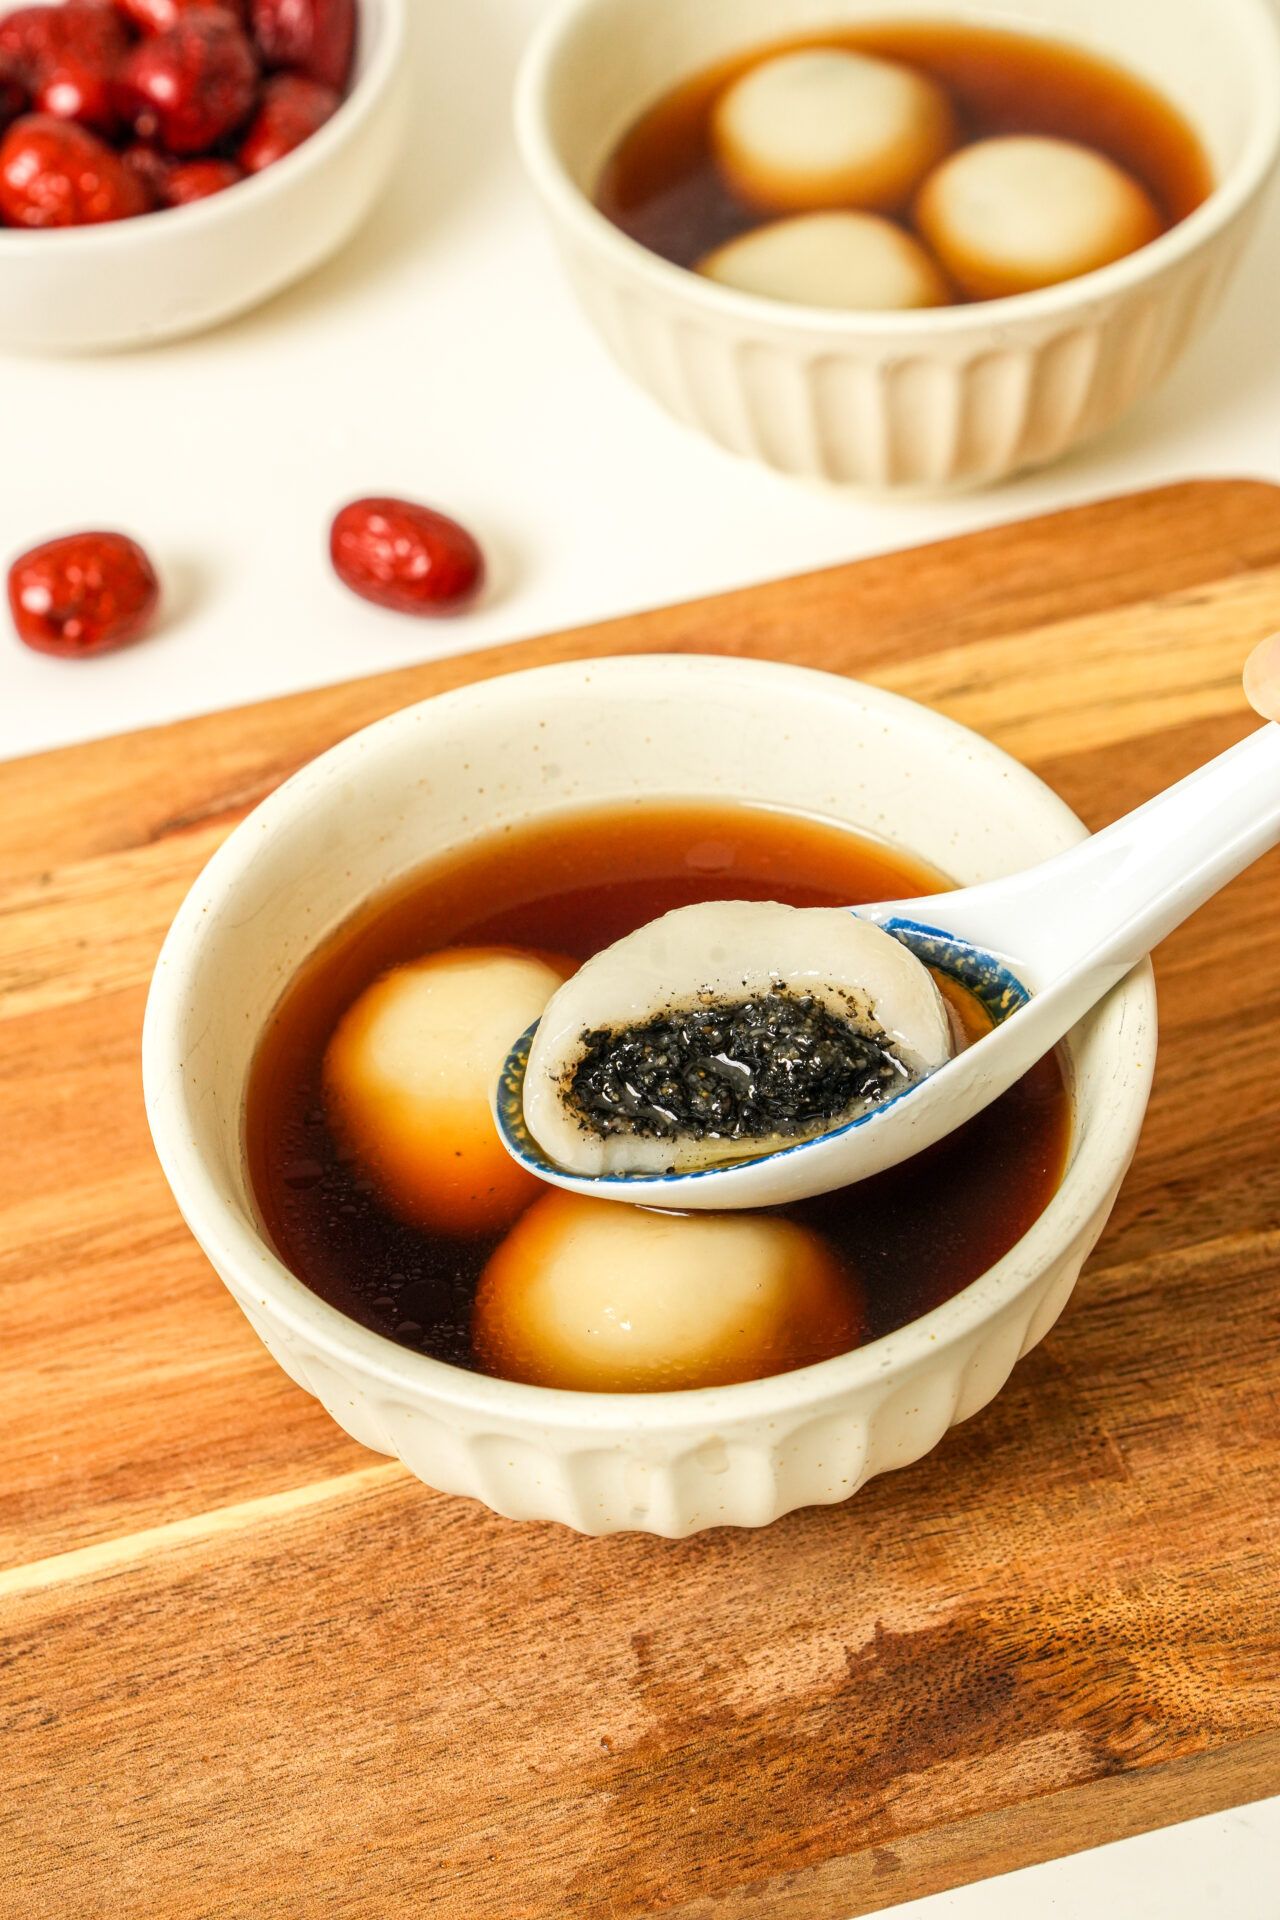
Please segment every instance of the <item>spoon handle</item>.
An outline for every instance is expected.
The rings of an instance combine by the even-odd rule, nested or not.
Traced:
[[[1272,722],[1119,821],[1038,867],[952,894],[858,910],[877,921],[899,918],[940,925],[963,940],[1019,963],[1027,986],[1040,993],[1065,974],[1109,972],[1119,978],[1206,901],[1280,839],[1280,726]]]

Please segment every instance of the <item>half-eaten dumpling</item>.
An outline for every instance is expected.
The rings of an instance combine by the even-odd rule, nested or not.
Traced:
[[[912,1085],[944,1063],[953,1051],[952,1030],[942,997],[928,969],[899,941],[846,909],[797,909],[773,902],[710,902],[673,911],[598,954],[550,999],[533,1041],[524,1083],[524,1114],[529,1130],[550,1158],[576,1176],[680,1171],[754,1157],[834,1129]]]

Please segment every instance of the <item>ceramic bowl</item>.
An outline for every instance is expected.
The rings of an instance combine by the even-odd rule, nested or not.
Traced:
[[[1050,460],[1109,425],[1158,385],[1216,310],[1254,222],[1280,147],[1280,26],[1272,0],[930,0],[595,0],[562,0],[533,40],[520,75],[515,116],[523,156],[582,306],[621,365],[675,416],[729,449],[791,474],[882,488],[974,486]],[[595,210],[591,197],[603,163],[626,127],[676,83],[741,50],[828,27],[915,17],[1011,27],[1081,46],[1139,75],[1184,112],[1205,143],[1219,186],[1202,208],[1155,243],[1105,269],[1043,291],[984,304],[901,314],[835,312],[757,299],[668,264],[625,236]]]
[[[796,1507],[844,1500],[872,1475],[913,1462],[995,1395],[1017,1360],[1052,1327],[1105,1223],[1134,1150],[1149,1093],[1156,1039],[1153,975],[1144,964],[1073,1031],[1067,1044],[1075,1117],[1069,1167],[1060,1190],[1033,1228],[994,1268],[928,1316],[847,1355],[783,1376],[725,1388],[649,1395],[598,1395],[550,1390],[480,1376],[402,1348],[353,1322],[310,1291],[283,1266],[264,1233],[246,1177],[243,1137],[246,1081],[256,1046],[277,1001],[302,962],[364,903],[421,866],[507,824],[636,795],[754,799],[847,823],[913,852],[966,885],[1023,868],[1080,838],[1081,823],[1039,780],[981,738],[918,705],[853,681],[779,665],[686,655],[580,663],[498,678],[421,703],[360,732],[309,765],[255,810],[215,855],[176,918],[157,965],[144,1028],[147,1113],[164,1170],[192,1231],[273,1356],[359,1442],[395,1456],[430,1486],[478,1499],[511,1518],[557,1520],[589,1534],[638,1529],[675,1537],[720,1524],[761,1525]]]
[[[276,165],[209,200],[99,226],[29,232],[0,228],[0,349],[36,353],[73,352],[142,346],[208,328],[263,301],[320,264],[352,235],[385,182],[402,133],[407,95],[405,0],[360,0],[360,36],[355,74],[348,96],[330,122]]]

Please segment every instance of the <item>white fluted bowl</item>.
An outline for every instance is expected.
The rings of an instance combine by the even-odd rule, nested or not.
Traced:
[[[1160,383],[1215,312],[1252,229],[1280,148],[1280,24],[1269,0],[922,0],[561,0],[530,45],[517,89],[516,123],[522,154],[582,306],[621,365],[675,416],[729,449],[791,474],[878,488],[939,488],[986,483],[1048,461],[1109,426]],[[903,314],[838,313],[752,297],[667,263],[624,235],[595,209],[591,196],[605,160],[628,125],[676,83],[741,50],[826,27],[911,18],[955,20],[1040,33],[1102,55],[1146,80],[1185,114],[1204,142],[1219,186],[1202,207],[1153,244],[1107,268],[1046,290],[989,303]]]
[[[207,329],[259,304],[318,266],[352,236],[383,188],[401,143],[408,97],[405,0],[361,0],[355,73],[347,96],[331,120],[279,163],[216,195],[189,205],[95,226],[33,231],[0,227],[0,349],[31,353],[74,353],[144,346]]]
[[[1077,840],[1081,823],[1038,779],[979,737],[918,705],[851,681],[795,668],[717,658],[654,656],[569,665],[489,680],[405,710],[355,735],[302,770],[252,813],[209,863],[177,917],[158,962],[147,1010],[143,1060],[148,1115],[163,1168],[192,1231],[274,1357],[359,1442],[400,1459],[425,1482],[522,1519],[554,1519],[591,1534],[638,1528],[676,1538],[716,1524],[761,1525],[796,1507],[843,1500],[872,1475],[913,1462],[997,1393],[1016,1361],[1052,1327],[1105,1223],[1138,1140],[1157,1043],[1151,969],[1137,970],[1069,1036],[1075,1127],[1066,1177],[1044,1214],[1004,1259],[945,1305],[887,1337],[814,1367],[734,1387],[646,1396],[561,1392],[482,1377],[396,1346],[323,1302],[284,1267],[263,1232],[245,1172],[243,1112],[250,1061],[273,1008],[303,961],[360,906],[419,867],[498,828],[561,809],[634,797],[752,799],[804,810],[892,840],[968,884],[1017,870]]]

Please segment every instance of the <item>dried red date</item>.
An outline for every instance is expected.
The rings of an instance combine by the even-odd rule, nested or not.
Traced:
[[[142,183],[152,204],[157,207],[165,204],[168,181],[174,162],[155,148],[138,142],[125,148],[120,156],[126,169]]]
[[[288,68],[342,92],[350,77],[356,41],[356,0],[250,0],[251,32],[265,67]]]
[[[280,160],[314,134],[335,113],[352,66],[357,25],[357,0],[65,0],[64,4],[27,5],[0,15],[0,143],[4,143],[0,182],[0,223],[33,228],[70,226],[118,219],[209,196]],[[107,138],[107,146],[56,140],[50,128],[57,121]],[[285,68],[264,79],[264,68]]]
[[[8,572],[9,604],[19,637],[33,649],[65,657],[79,657],[115,649],[141,636],[153,616],[159,601],[159,583],[145,551],[129,537],[112,532],[86,532],[49,541],[18,557]]]
[[[103,223],[147,213],[152,203],[145,187],[103,140],[78,124],[43,115],[27,115],[14,122],[0,141],[0,219],[13,226],[39,229]]]
[[[169,171],[161,193],[162,202],[170,207],[190,204],[217,194],[238,183],[244,176],[240,167],[233,162],[215,159],[199,159],[173,165]]]
[[[253,108],[259,81],[258,67],[246,37],[223,10],[207,7],[185,12],[174,27],[141,43],[121,68],[117,94],[121,112],[143,142],[157,142],[175,155],[197,154],[211,148],[242,125]]]
[[[242,29],[246,23],[244,0],[116,0],[116,7],[140,33],[149,36],[170,31],[184,14],[199,10],[206,11],[215,6],[229,14]]]
[[[33,92],[51,70],[67,53],[76,53],[84,57],[117,55],[127,44],[126,32],[116,11],[104,0],[66,0],[66,4],[40,4],[21,7],[0,15],[0,50],[14,63]]]
[[[472,536],[455,521],[427,507],[397,498],[378,497],[358,500],[341,509],[332,524],[330,542],[331,561],[340,579],[356,594],[382,607],[423,617],[457,613],[474,598],[484,581],[485,565],[482,551]]]
[[[114,9],[100,0],[68,0],[66,5],[29,6],[0,18],[0,53],[5,54],[26,86],[38,111],[75,121],[99,131],[110,132],[116,127],[113,81],[129,44],[125,27]]]
[[[8,125],[27,110],[29,103],[29,95],[26,85],[7,55],[0,53],[0,135]]]
[[[239,150],[239,162],[247,173],[262,171],[302,144],[330,118],[341,103],[339,94],[333,89],[295,74],[277,74],[266,80],[257,112]]]

